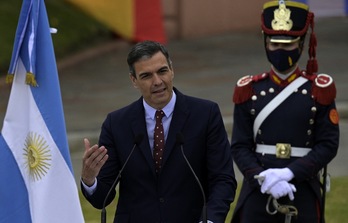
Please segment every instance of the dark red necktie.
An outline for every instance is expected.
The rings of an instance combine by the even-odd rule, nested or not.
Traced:
[[[162,122],[162,117],[164,116],[164,112],[161,110],[157,110],[155,115],[156,121],[156,123],[154,133],[154,142],[153,157],[154,157],[156,173],[159,173],[161,168],[162,159],[165,142],[164,141],[164,132]]]

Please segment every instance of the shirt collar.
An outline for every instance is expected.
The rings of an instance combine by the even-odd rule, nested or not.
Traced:
[[[165,117],[167,117],[167,118],[171,116],[174,110],[175,105],[176,101],[176,95],[174,91],[173,92],[172,97],[168,104],[163,108],[162,107],[162,111],[165,113]],[[148,104],[147,104],[145,100],[143,98],[143,105],[145,109],[145,114],[146,118],[156,119],[155,118],[155,112],[158,110],[152,107]]]

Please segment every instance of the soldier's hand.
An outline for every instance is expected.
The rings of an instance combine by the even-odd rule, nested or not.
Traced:
[[[289,183],[286,181],[280,181],[271,187],[269,191],[265,192],[268,194],[272,195],[273,198],[278,199],[287,195],[289,195],[288,196],[290,200],[294,200],[294,192],[296,192],[296,188],[293,184]]]
[[[84,153],[83,158],[83,162],[81,178],[84,183],[88,186],[89,186],[93,185],[98,174],[102,166],[104,165],[108,158],[107,151],[107,149],[103,146],[100,147],[97,145],[90,146],[90,143],[88,139],[84,139],[85,152]]]
[[[294,175],[290,169],[288,168],[271,168],[264,171],[259,174],[260,177],[264,178],[264,179],[261,186],[261,192],[264,193],[270,190],[270,188],[274,186],[277,182],[282,181],[291,181],[289,180],[293,179]]]

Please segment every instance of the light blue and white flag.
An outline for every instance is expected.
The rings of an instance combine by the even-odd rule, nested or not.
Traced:
[[[76,183],[73,176],[73,171],[70,158],[57,69],[49,25],[44,0],[23,0],[22,6],[15,39],[13,53],[9,71],[12,87],[0,137],[0,222],[41,223],[79,223],[84,222]]]

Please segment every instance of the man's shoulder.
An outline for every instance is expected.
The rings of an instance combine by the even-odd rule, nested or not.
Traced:
[[[108,113],[108,116],[113,116],[111,117],[120,116],[122,117],[127,116],[135,112],[137,112],[143,108],[142,103],[143,102],[139,99],[125,106],[114,110]]]
[[[216,104],[215,102],[209,99],[203,98],[196,96],[194,96],[182,93],[176,89],[177,99],[180,102],[178,103],[183,102],[189,104]]]
[[[210,99],[202,98],[194,96],[185,95],[186,99],[186,104],[187,106],[192,108],[196,108],[200,111],[203,112],[206,110],[210,110],[210,108],[215,107],[219,107],[217,103],[217,102],[214,101]]]

